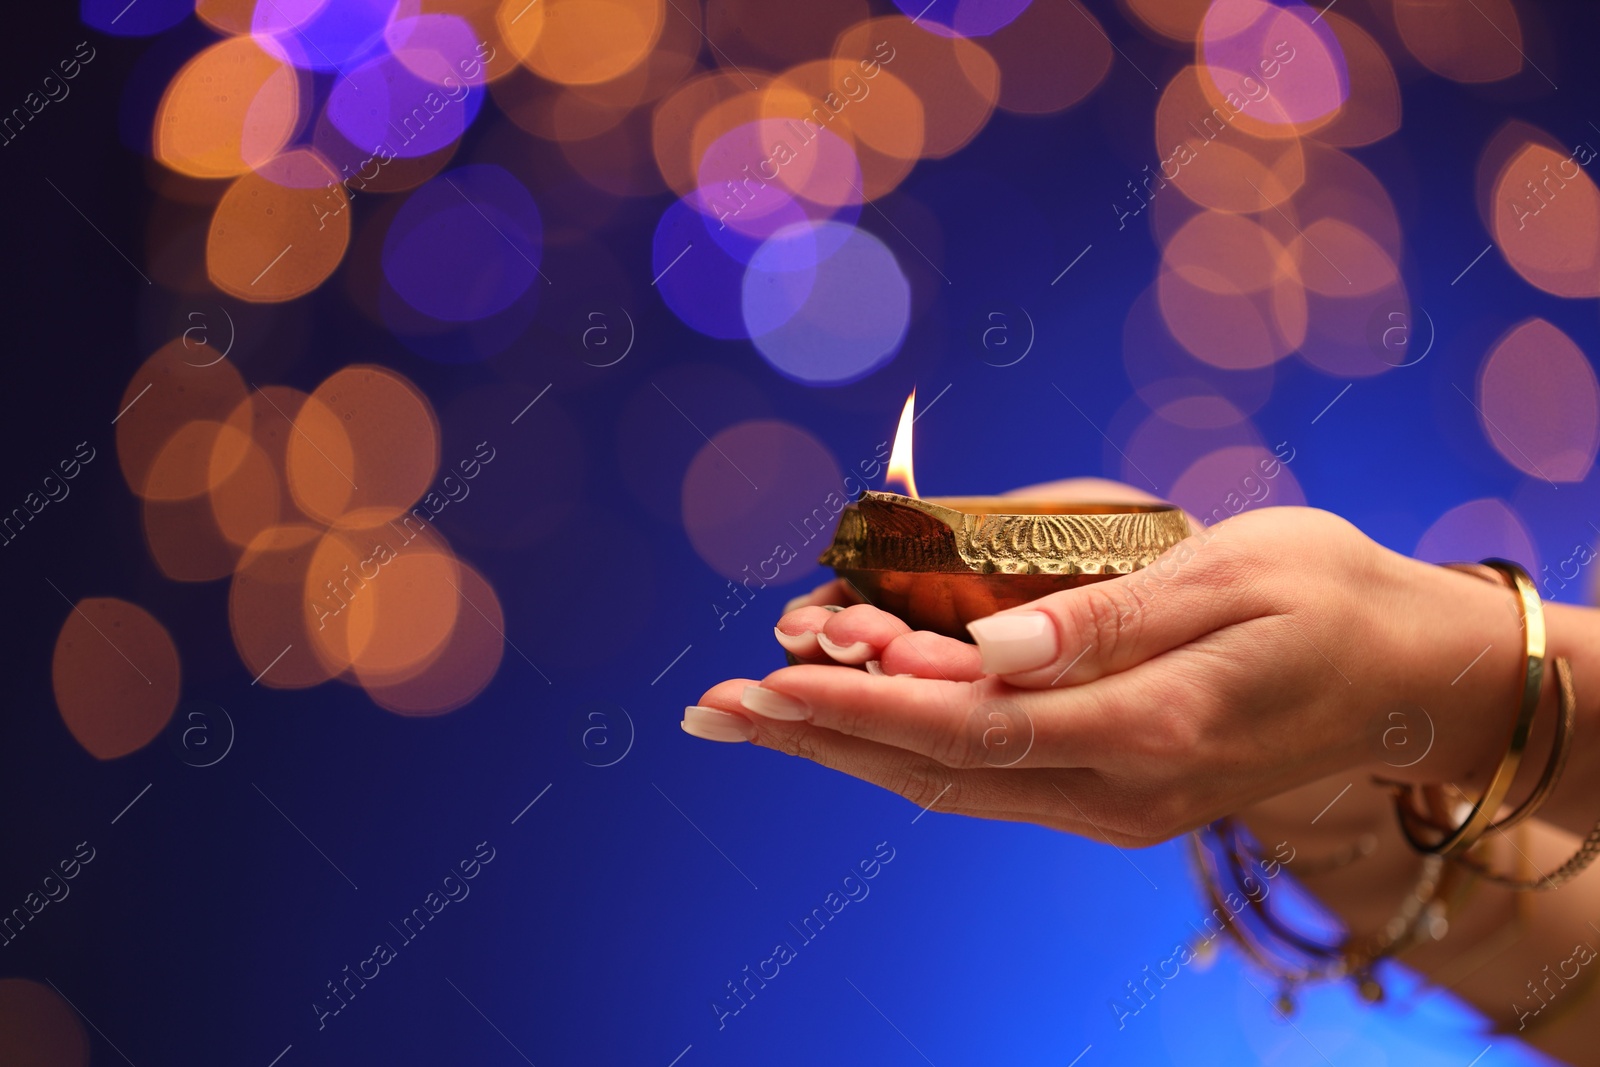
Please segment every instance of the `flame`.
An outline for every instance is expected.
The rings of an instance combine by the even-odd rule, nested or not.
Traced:
[[[906,495],[912,498],[919,498],[913,473],[912,450],[914,414],[916,393],[913,389],[902,410],[889,461],[886,482],[886,489],[893,483],[898,482],[904,486]]]

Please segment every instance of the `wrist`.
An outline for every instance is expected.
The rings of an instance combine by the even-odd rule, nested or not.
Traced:
[[[1454,783],[1471,795],[1489,780],[1506,749],[1521,693],[1526,643],[1514,595],[1503,583],[1396,555],[1387,597],[1382,598],[1377,632],[1395,671],[1369,768],[1376,776],[1414,783]]]

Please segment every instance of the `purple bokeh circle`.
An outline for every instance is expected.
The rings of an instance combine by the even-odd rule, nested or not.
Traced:
[[[326,109],[330,121],[348,141],[374,153],[384,149],[400,157],[413,158],[439,151],[458,140],[476,116],[482,102],[483,90],[458,80],[449,89],[419,78],[394,55],[384,55],[351,71],[349,77],[335,79]]]
[[[931,4],[926,0],[895,0],[896,5],[922,29],[945,36],[977,37],[992,34],[1010,24],[1029,7],[1031,0],[936,0]]]
[[[740,309],[740,289],[745,269],[744,264],[761,243],[752,241],[740,247],[736,233],[723,236],[736,250],[732,253],[708,236],[707,220],[686,197],[667,207],[657,227],[652,242],[652,275],[661,297],[674,314],[689,327],[710,337],[727,340],[748,337]]]
[[[741,285],[741,308],[753,342],[770,365],[790,379],[817,385],[841,385],[861,379],[886,365],[898,353],[910,321],[910,286],[892,252],[880,240],[863,230],[834,221],[780,232],[764,244],[751,261]],[[831,254],[814,259],[817,247],[834,247]],[[803,232],[810,227],[822,232],[815,235]]]
[[[446,322],[472,322],[500,312],[522,296],[539,277],[538,265],[542,250],[542,219],[529,191],[507,171],[493,164],[477,164],[446,171],[417,189],[399,210],[385,238],[382,253],[384,274],[395,292],[420,312]]]
[[[107,34],[129,37],[154,35],[175,26],[194,12],[194,0],[138,0],[132,4],[127,0],[80,0],[80,19],[94,29]]]

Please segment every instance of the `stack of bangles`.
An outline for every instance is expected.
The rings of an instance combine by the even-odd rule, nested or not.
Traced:
[[[1556,787],[1571,751],[1576,701],[1570,666],[1563,657],[1552,659],[1558,694],[1554,740],[1544,770],[1529,796],[1497,821],[1524,756],[1543,692],[1546,660],[1546,631],[1541,601],[1529,573],[1513,562],[1491,558],[1479,564],[1455,563],[1446,565],[1506,585],[1516,597],[1526,646],[1522,688],[1504,756],[1475,803],[1453,785],[1454,799],[1439,785],[1421,786],[1374,778],[1391,790],[1402,835],[1423,858],[1421,873],[1394,916],[1376,933],[1357,936],[1347,931],[1310,933],[1294,929],[1276,905],[1268,906],[1264,880],[1275,877],[1284,857],[1266,858],[1233,818],[1224,818],[1192,836],[1194,858],[1214,914],[1245,954],[1279,981],[1278,1008],[1286,1014],[1293,1010],[1295,986],[1319,980],[1350,979],[1369,1003],[1385,995],[1373,972],[1377,964],[1414,946],[1441,938],[1475,882],[1480,880],[1517,890],[1554,890],[1574,878],[1600,855],[1600,822],[1566,863],[1549,873],[1495,871],[1485,853],[1489,831],[1501,835],[1536,815]],[[1295,864],[1296,872],[1320,873],[1359,859],[1375,850],[1376,840],[1370,836],[1320,864]],[[1314,906],[1302,897],[1301,913],[1315,916]]]

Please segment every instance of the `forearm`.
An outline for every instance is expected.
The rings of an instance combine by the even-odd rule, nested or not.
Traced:
[[[1546,605],[1551,658],[1565,657],[1571,666],[1577,702],[1577,713],[1571,753],[1561,781],[1539,813],[1539,818],[1583,838],[1600,821],[1600,610],[1566,605]],[[1541,733],[1548,734],[1554,719],[1554,680],[1552,676],[1540,715],[1546,727]],[[1538,770],[1537,766],[1520,776],[1515,796],[1525,792]],[[1535,748],[1544,738],[1536,736],[1529,750],[1536,758],[1548,750],[1548,743]]]
[[[1356,932],[1376,931],[1393,915],[1418,876],[1422,861],[1399,834],[1388,790],[1371,784],[1374,777],[1459,787],[1458,799],[1477,799],[1505,751],[1518,705],[1525,640],[1510,593],[1501,585],[1407,560],[1391,573],[1392,587],[1374,596],[1380,648],[1389,648],[1395,672],[1395,706],[1373,732],[1370,762],[1255,806],[1239,816],[1269,851],[1281,840],[1294,847],[1301,870],[1370,834],[1371,853],[1335,871],[1304,876],[1302,881]],[[1599,864],[1556,892],[1518,893],[1479,881],[1455,916],[1443,941],[1418,947],[1404,959],[1434,982],[1468,999],[1506,1029],[1578,1063],[1595,1054],[1586,1013],[1553,1019],[1586,992],[1581,981],[1544,983],[1580,942],[1600,948],[1600,933],[1587,921],[1600,911]],[[1494,867],[1528,877],[1560,866],[1600,816],[1600,611],[1546,604],[1547,674],[1532,736],[1507,802],[1514,804],[1530,793],[1550,754],[1559,703],[1553,661],[1561,656],[1570,662],[1577,700],[1573,741],[1565,772],[1535,821],[1509,833],[1488,832],[1485,848]],[[1518,1031],[1530,1019],[1540,1026]]]
[[[1375,646],[1393,676],[1393,706],[1370,727],[1369,762],[1358,770],[1380,778],[1445,785],[1453,800],[1476,801],[1506,754],[1521,698],[1526,639],[1513,594],[1502,584],[1409,559],[1394,564],[1388,589],[1378,595],[1370,624],[1377,630]],[[1507,800],[1514,805],[1531,792],[1550,755],[1559,710],[1554,661],[1561,656],[1570,662],[1577,699],[1576,722],[1566,771],[1538,817],[1582,837],[1600,817],[1600,610],[1548,603],[1544,608],[1547,641],[1543,690],[1531,735]]]

